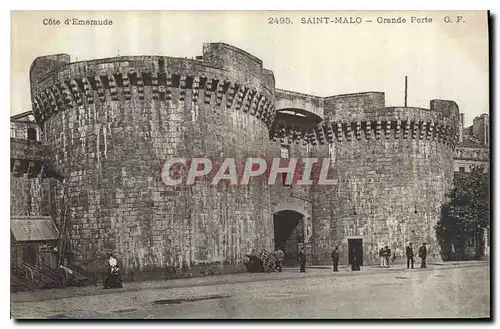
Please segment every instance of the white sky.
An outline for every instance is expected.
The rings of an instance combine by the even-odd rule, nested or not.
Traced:
[[[102,12],[13,12],[11,24],[11,115],[30,109],[29,68],[35,57],[63,52],[71,55],[73,61],[125,55],[160,55],[189,58],[201,54],[203,42],[225,42],[241,48],[262,59],[265,67],[274,71],[276,87],[321,96],[368,91],[381,91],[386,93],[386,106],[404,105],[404,76],[408,74],[408,106],[429,107],[429,101],[434,98],[455,100],[465,115],[465,125],[471,125],[473,117],[489,112],[489,99],[488,36],[486,12],[382,12],[378,13],[362,12],[131,12]],[[363,23],[359,25],[300,25],[300,17],[325,16],[359,16],[364,20],[376,20],[377,16],[394,17],[428,16],[433,18],[432,24],[391,24]],[[50,17],[60,19],[63,25],[65,18],[96,19],[111,18],[113,23],[112,27],[57,26],[43,26],[42,20]],[[268,16],[291,16],[294,25],[268,25]],[[445,15],[453,17],[464,16],[465,23],[444,24]]]

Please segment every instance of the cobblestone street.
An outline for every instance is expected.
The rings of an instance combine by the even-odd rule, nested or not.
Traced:
[[[327,267],[308,268],[307,273],[297,273],[296,269],[287,269],[282,273],[252,273],[166,281],[129,282],[123,290],[104,290],[99,287],[73,288],[11,294],[11,313],[13,318],[112,318],[116,319],[243,318],[388,318],[490,317],[490,266],[484,262],[465,262],[460,264],[430,265],[428,269],[406,270],[401,264],[388,269],[373,267],[363,267],[361,272],[350,272],[349,268],[343,267],[335,274]]]

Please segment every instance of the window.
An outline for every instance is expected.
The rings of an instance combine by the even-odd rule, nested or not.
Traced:
[[[290,145],[286,145],[282,144],[281,147],[281,158],[284,159],[289,159],[290,157]],[[290,186],[292,185],[286,184],[287,173],[280,173],[278,174],[281,180],[283,186]],[[288,161],[282,161],[281,163],[282,167],[286,162],[288,166]]]
[[[16,138],[16,129],[12,127],[11,128],[11,138]]]
[[[465,167],[459,167],[459,171],[460,173],[464,173],[465,171]]]
[[[290,158],[290,146],[288,145],[282,145],[281,148],[281,158],[286,159]]]
[[[286,173],[281,173],[279,174],[281,177],[283,187],[284,186],[291,186],[291,184],[287,184],[286,181],[288,174]]]
[[[32,128],[28,128],[27,132],[27,136],[28,140],[31,140],[36,141],[37,139],[37,133],[36,129]]]

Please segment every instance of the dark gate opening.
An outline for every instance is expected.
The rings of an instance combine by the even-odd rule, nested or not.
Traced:
[[[36,129],[32,128],[28,128],[27,132],[27,136],[28,140],[35,141],[37,141],[37,133]]]
[[[362,243],[362,239],[348,239],[348,256],[349,264],[350,266],[353,262],[355,256],[359,265],[359,266],[363,266],[363,254]]]
[[[275,248],[281,248],[285,254],[284,263],[286,265],[295,266],[297,263],[297,257],[299,248],[304,242],[304,228],[303,215],[297,212],[289,210],[285,210],[275,213],[273,216],[274,228]]]
[[[28,264],[34,266],[38,265],[37,264],[37,252],[35,246],[29,245],[30,246],[25,246],[23,247],[22,260]]]

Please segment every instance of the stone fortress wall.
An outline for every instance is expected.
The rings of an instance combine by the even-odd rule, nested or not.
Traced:
[[[31,68],[33,112],[42,129],[42,140],[50,149],[48,159],[66,178],[57,196],[67,204],[71,224],[69,234],[76,262],[91,267],[103,261],[105,249],[113,249],[121,260],[124,272],[136,274],[159,271],[190,271],[207,263],[237,267],[252,248],[273,250],[273,212],[290,209],[304,215],[305,242],[310,245],[313,263],[326,263],[333,246],[340,245],[343,259],[347,260],[347,238],[362,237],[365,264],[376,261],[380,246],[389,245],[401,256],[405,243],[411,240],[416,244],[427,240],[433,253],[439,253],[432,228],[439,216],[439,207],[452,183],[453,173],[453,148],[456,142],[459,116],[457,105],[452,101],[432,100],[429,109],[402,107],[385,107],[384,93],[374,92],[334,96],[325,98],[276,89],[273,72],[263,68],[263,62],[245,51],[223,43],[204,44],[202,58],[195,60],[159,56],[119,57],[71,63],[67,54],[36,58]],[[160,178],[162,164],[170,157],[205,155],[214,158],[261,156],[279,157],[281,145],[290,145],[291,156],[330,157],[340,180],[336,186],[272,186],[259,182],[245,186],[223,184],[213,187],[206,182],[172,191],[166,189]],[[290,108],[302,116],[285,114]]]

